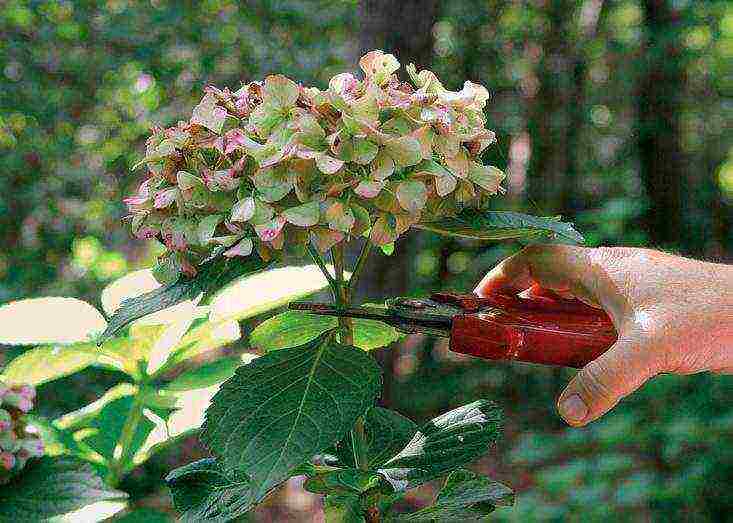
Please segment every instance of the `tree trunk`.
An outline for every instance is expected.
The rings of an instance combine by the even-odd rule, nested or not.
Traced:
[[[679,39],[683,33],[679,14],[668,0],[645,0],[643,4],[645,19],[645,38],[643,44],[645,66],[640,81],[638,101],[639,120],[638,139],[641,175],[650,203],[650,207],[644,218],[646,230],[652,243],[663,246],[684,244],[683,211],[683,192],[685,191],[684,160],[680,145],[680,120],[681,96],[684,91],[685,75]]]

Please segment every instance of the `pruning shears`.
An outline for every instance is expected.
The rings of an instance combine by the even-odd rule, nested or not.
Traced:
[[[608,350],[616,342],[617,334],[612,321],[603,310],[594,308],[578,300],[563,298],[551,292],[543,291],[526,296],[492,295],[487,297],[447,292],[434,293],[425,298],[395,298],[387,301],[384,308],[368,306],[352,308],[342,308],[335,305],[316,303],[291,303],[290,308],[315,314],[375,320],[388,324],[405,333],[421,333],[449,338],[451,351],[490,360],[513,361],[581,368]]]

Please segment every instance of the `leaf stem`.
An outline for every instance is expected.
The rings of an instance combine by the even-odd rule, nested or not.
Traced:
[[[119,453],[119,457],[113,459],[109,466],[110,472],[109,483],[112,487],[116,487],[119,483],[124,473],[128,453],[139,423],[142,418],[144,389],[143,385],[139,383],[138,388],[123,426],[116,446],[114,450],[115,454]]]

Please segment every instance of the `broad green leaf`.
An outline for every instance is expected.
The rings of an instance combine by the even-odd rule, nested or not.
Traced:
[[[335,470],[316,475],[308,479],[304,485],[305,490],[314,493],[327,494],[336,491],[348,490],[361,493],[365,492],[380,485],[384,480],[379,474],[373,471],[369,471],[352,468]]]
[[[202,365],[194,369],[188,370],[163,387],[163,391],[174,392],[178,392],[206,388],[226,380],[232,376],[237,368],[243,363],[240,357],[231,357],[229,358],[222,358]]]
[[[423,209],[427,201],[427,190],[423,182],[415,180],[402,181],[396,188],[396,195],[401,207],[405,210],[413,214],[417,213]]]
[[[176,365],[184,361],[238,340],[241,336],[241,330],[238,321],[206,321],[198,320],[191,329],[171,352],[164,365],[157,371],[156,375],[162,374]]]
[[[446,235],[482,240],[502,240],[511,239],[532,240],[540,238],[556,239],[570,243],[584,243],[584,237],[574,229],[571,223],[563,222],[558,218],[539,217],[510,211],[479,211],[470,209],[464,211],[454,218],[446,218],[436,222],[419,223],[416,227]]]
[[[88,303],[74,298],[53,297],[27,299],[11,302],[0,306],[0,344],[14,345],[69,344],[90,341],[107,327],[107,323],[99,311]]]
[[[270,264],[253,255],[244,260],[238,259],[231,259],[221,256],[211,259],[198,267],[198,273],[193,279],[182,276],[175,282],[135,297],[126,299],[110,318],[109,325],[98,341],[100,344],[130,323],[142,317],[168,308],[186,300],[192,300],[203,294],[204,298],[228,283],[241,276],[258,272],[266,268]]]
[[[394,411],[378,407],[371,407],[364,417],[365,426],[367,466],[371,469],[376,469],[402,450],[418,431],[418,426],[411,420]],[[354,466],[354,453],[351,432],[336,446],[336,452],[341,462],[349,466]]]
[[[271,352],[238,369],[234,377],[223,384],[206,413],[206,420],[201,433],[201,440],[220,458],[225,470],[244,470],[251,480],[253,502],[260,501],[273,488],[289,477],[292,470],[316,454],[338,442],[375,400],[381,387],[381,374],[376,362],[367,354],[357,348],[338,344],[333,339],[333,332],[328,332],[313,341],[298,347]]]
[[[166,479],[175,507],[181,514],[180,521],[189,523],[208,522],[224,523],[236,518],[249,510],[253,505],[249,479],[244,472],[237,471],[225,472],[214,459],[209,458],[197,461],[176,469],[169,473]]]
[[[379,469],[397,490],[409,489],[470,463],[487,452],[499,436],[501,429],[501,410],[494,404],[486,400],[480,400],[448,412],[423,425],[404,449],[388,461]]]
[[[100,355],[96,346],[91,343],[66,346],[42,346],[26,351],[8,363],[1,376],[6,383],[13,384],[21,384],[25,383],[36,386],[77,372],[97,362]]]
[[[76,523],[80,522],[93,523],[108,522],[112,517],[121,512],[129,505],[124,499],[118,501],[98,501],[90,504],[84,507],[60,516],[53,517],[46,520],[49,523]]]
[[[266,312],[313,293],[328,286],[328,282],[315,264],[301,267],[287,267],[274,269],[244,278],[227,287],[217,294],[212,300],[210,311],[210,321],[215,322],[240,320]]]
[[[514,501],[514,493],[509,487],[468,470],[459,469],[451,473],[446,480],[433,505],[413,513],[399,515],[388,520],[399,522],[456,522],[481,521],[498,506],[511,506]]]
[[[364,510],[359,494],[351,492],[340,492],[326,496],[324,500],[324,514],[326,523],[365,523]]]
[[[265,351],[297,346],[312,340],[324,332],[338,327],[338,322],[336,318],[305,313],[301,311],[286,311],[259,324],[250,335],[250,341],[251,345]],[[389,325],[372,320],[353,319],[354,329],[354,345],[365,350],[370,350],[388,345],[402,337],[401,333]]]
[[[105,486],[99,477],[95,475],[90,465],[71,457],[64,456],[52,458],[46,457],[37,460],[30,461],[23,472],[0,489],[0,522],[7,523],[32,522],[43,521],[70,513],[96,502],[110,500],[122,501],[126,497],[125,493],[113,490]]]

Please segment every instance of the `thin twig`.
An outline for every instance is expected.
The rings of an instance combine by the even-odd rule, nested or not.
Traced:
[[[309,254],[313,260],[317,265],[327,280],[334,296],[334,300],[338,303],[340,303],[340,297],[338,287],[339,287],[337,282],[328,270],[324,261],[317,249],[309,242],[306,247]]]

